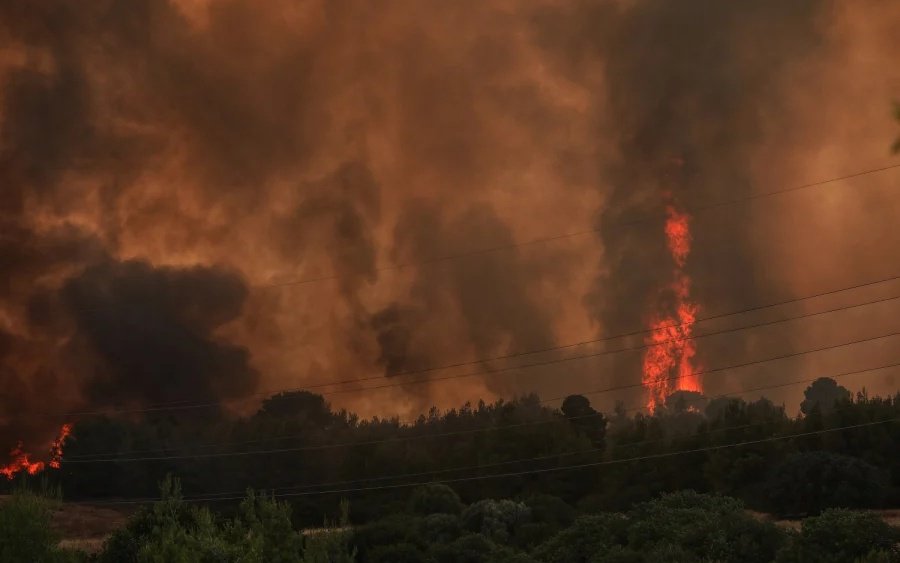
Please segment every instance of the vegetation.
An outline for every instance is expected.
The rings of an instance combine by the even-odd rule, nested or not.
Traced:
[[[900,562],[900,532],[870,513],[831,508],[803,521],[799,533],[790,532],[750,515],[739,500],[689,491],[666,494],[621,513],[606,512],[584,513],[536,545],[520,541],[531,525],[559,525],[558,511],[531,511],[525,503],[504,499],[483,500],[466,507],[461,514],[442,512],[425,515],[409,512],[391,514],[348,531],[346,517],[340,527],[328,527],[303,535],[290,528],[288,506],[264,495],[248,492],[235,516],[214,515],[209,509],[190,505],[180,496],[177,481],[167,480],[162,485],[163,499],[135,514],[126,527],[111,537],[100,553],[92,556],[59,550],[47,530],[45,513],[42,497],[29,493],[16,494],[16,501],[0,507],[0,518],[4,518],[3,561],[179,562],[388,563],[630,563],[715,561],[751,563],[838,562]]]
[[[596,411],[585,397],[569,397],[559,411],[544,405],[534,396],[429,414],[406,426],[395,420],[362,420],[347,412],[333,412],[321,396],[290,392],[267,400],[255,415],[246,419],[157,417],[129,421],[100,418],[80,420],[66,444],[63,469],[46,472],[43,477],[63,486],[68,498],[155,496],[161,499],[140,509],[94,558],[97,563],[175,561],[393,562],[414,561],[528,562],[757,561],[898,561],[896,531],[866,513],[847,510],[900,506],[900,423],[900,395],[886,398],[850,393],[832,381],[816,381],[806,391],[805,411],[793,418],[768,400],[714,399],[684,393],[653,414],[628,416],[621,407],[608,417]],[[0,560],[16,561],[25,552],[33,562],[77,556],[59,550],[46,522],[53,500],[21,490],[0,507]],[[751,515],[749,509],[805,519],[799,533],[789,533]],[[231,442],[246,445],[200,449],[189,444]],[[302,528],[322,529],[323,518],[339,521],[316,533],[300,534]],[[253,484],[270,492],[233,493]],[[152,478],[163,484],[161,489],[147,489]]]
[[[900,426],[896,422],[874,423],[900,418],[900,397],[853,396],[832,380],[821,379],[807,388],[802,413],[793,418],[768,400],[712,399],[682,393],[652,415],[628,416],[622,408],[608,416],[596,411],[585,396],[570,396],[555,410],[532,396],[440,412],[434,410],[408,425],[393,419],[362,420],[352,413],[332,411],[323,397],[306,392],[283,393],[266,400],[254,416],[237,420],[211,413],[195,417],[150,415],[143,419],[86,418],[75,423],[60,470],[48,470],[45,474],[73,500],[157,497],[157,485],[168,473],[178,476],[187,498],[221,494],[234,499],[248,488],[288,493],[293,527],[318,527],[324,517],[338,518],[340,500],[346,497],[354,507],[352,518],[356,525],[381,518],[385,513],[461,514],[463,505],[489,499],[527,499],[546,494],[578,509],[626,511],[663,493],[687,489],[730,496],[743,500],[750,508],[791,516],[814,515],[829,507],[868,508],[900,505],[900,457],[891,454],[900,447]],[[443,481],[454,487],[435,486],[413,494],[409,483]],[[529,540],[552,529],[545,526],[528,533]],[[217,508],[236,511],[224,501]]]

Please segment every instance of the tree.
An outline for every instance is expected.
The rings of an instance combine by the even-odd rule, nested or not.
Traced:
[[[463,505],[457,493],[451,488],[444,484],[431,484],[419,487],[414,490],[410,499],[410,511],[416,514],[425,516],[440,513],[457,515],[461,513]]]
[[[570,423],[590,438],[595,447],[602,447],[604,444],[607,421],[603,415],[591,407],[590,401],[582,395],[570,395],[565,398],[560,409],[564,416],[569,419]]]
[[[809,561],[820,563],[842,563],[855,560],[876,561],[885,554],[894,556],[887,561],[896,561],[896,555],[893,551],[894,547],[900,540],[900,530],[887,524],[874,514],[843,509],[828,509],[819,516],[807,518],[801,524],[801,532],[777,555],[776,563],[803,563]]]
[[[25,561],[46,562],[62,560],[56,548],[57,539],[50,526],[50,518],[54,500],[20,488],[4,501],[0,501],[0,561]]]
[[[330,406],[321,395],[305,391],[280,392],[262,402],[257,415],[259,417],[292,418],[303,418],[320,427],[327,426],[333,417]]]
[[[636,506],[628,515],[631,523],[628,529],[628,548],[643,553],[654,553],[653,561],[721,561],[755,563],[768,563],[774,558],[783,541],[783,535],[773,524],[756,520],[744,511],[742,503],[735,499],[702,494],[691,491],[679,491]]]
[[[838,385],[836,381],[830,378],[824,377],[815,380],[804,392],[805,399],[801,402],[801,411],[804,415],[808,415],[817,404],[822,413],[830,412],[838,402],[850,401],[851,393],[842,386]]]
[[[538,560],[548,563],[587,563],[593,561],[597,555],[605,552],[617,545],[625,542],[628,520],[621,514],[601,513],[596,515],[583,516],[577,519],[572,526],[560,532],[539,546],[534,553]]]
[[[770,503],[769,510],[781,516],[814,515],[827,508],[876,508],[886,493],[887,484],[881,472],[875,467],[859,459],[824,451],[796,453],[772,468],[763,488],[763,495]]]
[[[666,397],[665,403],[666,409],[675,413],[692,412],[703,412],[707,409],[708,402],[707,398],[700,393],[695,391],[690,391],[678,390]]]
[[[462,515],[463,527],[470,531],[480,533],[491,540],[501,543],[506,543],[522,524],[527,523],[530,519],[530,510],[525,504],[507,500],[484,499],[473,504],[466,508]]]

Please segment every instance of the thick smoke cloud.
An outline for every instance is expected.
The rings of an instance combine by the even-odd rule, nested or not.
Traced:
[[[0,4],[0,419],[0,440],[49,437],[54,423],[32,413],[122,404],[236,398],[251,391],[384,375],[402,384],[418,377],[402,373],[581,341],[642,328],[672,270],[662,233],[663,189],[688,208],[883,164],[895,133],[888,114],[890,98],[900,93],[900,70],[886,53],[896,52],[900,10],[880,2],[760,1],[738,7],[728,2],[641,0],[467,0],[452,2],[333,0],[103,0],[96,2],[10,0]],[[689,269],[702,315],[878,278],[885,251],[896,241],[877,227],[897,210],[888,179],[871,178],[869,194],[780,199],[695,213]],[[532,391],[554,396],[638,380],[638,354],[624,354],[494,375],[336,395],[330,401],[364,413],[412,415],[430,406]],[[830,324],[720,339],[699,346],[702,361],[710,366],[840,337]],[[516,360],[545,361],[597,350],[576,347]],[[490,252],[478,251],[576,231],[582,235]],[[709,389],[728,392],[749,386],[743,379],[724,377]],[[509,366],[495,360],[433,375]],[[878,331],[891,315],[852,319]],[[753,378],[755,385],[785,377],[775,371]],[[813,252],[826,235],[831,254]],[[49,407],[41,389],[59,390]]]
[[[156,268],[141,261],[103,263],[92,266],[66,282],[61,290],[62,301],[75,319],[75,337],[96,353],[98,362],[85,377],[88,398],[92,404],[126,405],[133,404],[143,405],[182,401],[187,396],[199,402],[245,396],[256,388],[257,374],[248,364],[249,356],[247,349],[217,340],[214,333],[220,326],[239,317],[247,292],[242,280],[235,274],[204,267],[186,269]]]

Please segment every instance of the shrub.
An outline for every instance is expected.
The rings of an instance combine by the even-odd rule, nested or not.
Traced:
[[[541,561],[548,563],[587,563],[592,561],[598,556],[624,540],[628,521],[623,515],[610,513],[602,513],[580,517],[576,520],[572,526],[558,533],[538,547],[534,553],[535,557]]]
[[[511,556],[510,552],[499,547],[481,534],[467,534],[448,544],[436,546],[431,550],[436,563],[495,563],[499,560]]]
[[[494,541],[502,543],[507,542],[520,526],[530,521],[530,510],[525,504],[507,500],[486,499],[477,502],[466,508],[462,515],[463,527],[472,532],[477,532]]]
[[[900,540],[900,530],[892,527],[883,521],[875,514],[843,509],[830,509],[822,512],[821,515],[803,520],[800,533],[778,554],[777,563],[790,563],[812,561],[820,563],[834,563],[852,561],[859,559],[863,561],[878,561],[889,555],[888,561],[900,561],[900,555],[897,551],[897,544]]]
[[[429,560],[424,552],[417,546],[413,544],[404,542],[396,544],[383,546],[379,546],[373,549],[368,560],[374,563],[422,563]]]
[[[268,562],[284,562],[299,561],[302,550],[302,537],[293,528],[291,522],[291,510],[288,504],[276,501],[273,497],[259,496],[251,490],[240,504],[237,518],[226,527],[227,533],[233,543],[247,547],[252,546],[254,555]]]
[[[179,482],[167,477],[161,486],[162,500],[142,509],[130,519],[126,527],[113,534],[96,560],[102,563],[199,562],[284,563],[300,563],[302,555],[302,538],[291,528],[289,507],[270,498],[250,492],[239,508],[237,518],[221,525],[209,510],[189,505],[182,500]]]
[[[455,491],[447,485],[441,484],[431,484],[416,488],[413,492],[410,501],[410,511],[415,514],[426,515],[441,513],[452,514],[459,515],[463,508],[463,504]]]
[[[641,552],[690,553],[689,559],[718,561],[771,562],[784,540],[784,535],[773,524],[756,520],[744,511],[741,503],[735,499],[695,493],[691,490],[661,496],[659,499],[639,505],[629,513],[628,547]],[[659,554],[654,560],[664,561],[668,555]]]
[[[462,535],[462,527],[459,517],[451,514],[431,514],[423,519],[420,526],[420,533],[423,539],[430,544],[448,543],[456,539]]]
[[[420,527],[420,519],[414,518],[407,515],[392,515],[383,519],[356,527],[352,533],[351,544],[357,549],[359,560],[364,563],[368,563],[373,552],[380,546],[407,543],[417,544],[422,541],[415,533]]]
[[[10,498],[0,504],[0,561],[30,561],[41,562],[61,560],[62,555],[56,547],[57,538],[50,528],[50,519],[54,500],[23,489],[14,491]]]
[[[784,462],[773,468],[764,486],[764,495],[770,503],[769,509],[780,516],[815,515],[827,508],[876,508],[887,487],[884,477],[878,469],[862,460],[828,452],[818,451],[795,454],[787,458]]]

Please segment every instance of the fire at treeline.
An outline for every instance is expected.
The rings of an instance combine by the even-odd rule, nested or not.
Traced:
[[[465,406],[440,413],[436,409],[406,424],[396,419],[362,419],[348,411],[332,409],[322,396],[304,391],[285,392],[266,399],[255,414],[240,419],[214,412],[197,412],[188,417],[159,413],[133,417],[89,416],[76,423],[65,440],[63,455],[40,467],[21,459],[4,470],[6,488],[13,489],[25,482],[60,485],[68,500],[138,504],[158,498],[158,484],[168,475],[179,476],[186,498],[224,508],[236,503],[248,488],[283,494],[293,507],[296,520],[304,525],[319,526],[323,514],[337,515],[341,501],[351,501],[355,521],[366,521],[403,508],[414,484],[445,481],[470,502],[482,498],[516,498],[531,494],[549,494],[586,509],[622,510],[664,492],[690,489],[742,498],[752,508],[784,514],[804,514],[812,504],[873,508],[893,506],[900,500],[900,461],[893,453],[900,444],[900,395],[882,398],[851,392],[832,379],[821,378],[805,386],[801,411],[795,417],[765,398],[749,401],[733,397],[707,398],[693,391],[676,391],[650,415],[620,404],[611,413],[598,412],[584,395],[569,395],[558,408],[545,406],[537,396]],[[848,488],[830,489],[831,475],[840,475]],[[812,496],[797,493],[795,484],[805,482]]]

